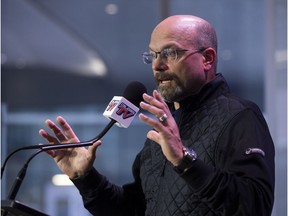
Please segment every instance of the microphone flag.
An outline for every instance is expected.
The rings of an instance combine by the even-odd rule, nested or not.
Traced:
[[[125,98],[120,96],[114,96],[110,102],[109,103],[103,114],[106,118],[115,120],[116,122],[115,124],[119,127],[126,128],[130,125],[135,116],[139,110],[139,108]]]

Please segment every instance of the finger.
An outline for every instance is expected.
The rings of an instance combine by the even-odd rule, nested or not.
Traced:
[[[160,139],[161,139],[160,135],[157,131],[153,130],[150,130],[147,134],[147,138],[148,138],[153,141],[159,144],[160,144]]]
[[[48,118],[45,122],[46,124],[53,132],[58,139],[59,141],[63,142],[67,140],[67,138],[62,131],[54,122],[49,119]]]
[[[56,119],[58,123],[61,127],[66,136],[70,139],[73,138],[77,138],[73,130],[69,124],[67,122],[62,116],[58,116]]]
[[[155,98],[162,103],[166,105],[165,101],[164,100],[160,93],[156,90],[154,90],[153,93],[153,97]]]
[[[48,150],[44,152],[46,153],[52,157],[54,158],[55,156],[55,150]]]
[[[149,96],[148,94],[143,94],[143,98],[146,102],[147,103],[143,102],[140,103],[140,107],[144,110],[145,110],[156,116],[158,119],[162,117],[164,115],[171,114],[167,105],[160,94],[155,90],[153,92],[153,96]]]
[[[159,109],[159,108],[144,102],[140,102],[140,106],[142,109],[147,111],[154,115],[158,118],[160,118],[164,113],[165,112],[161,109]]]
[[[97,148],[103,143],[99,140],[94,143],[93,144],[93,145],[88,147],[87,157],[93,159],[97,158],[96,157],[96,152]]]
[[[147,111],[154,115],[157,119],[157,124],[158,126],[160,121],[163,124],[161,125],[166,125],[168,124],[168,120],[167,120],[170,115],[171,117],[171,114],[169,110],[162,110],[154,107],[148,104],[142,103],[141,101],[140,106],[142,109]],[[151,124],[145,120],[148,118],[142,118],[144,119],[139,118],[142,120],[143,120],[151,126]],[[150,122],[153,124],[153,128],[155,126],[154,123],[155,122]]]
[[[52,136],[44,130],[42,129],[39,130],[39,135],[41,136],[50,143],[58,143],[58,140],[53,136]]]
[[[53,150],[46,150],[45,153],[46,153],[52,157],[56,156],[55,155],[55,151]],[[40,144],[40,146],[44,144],[40,143],[39,146]],[[40,130],[39,133],[40,135]],[[43,131],[44,131],[44,130],[43,129]]]
[[[138,117],[140,117],[138,118],[147,124],[152,127],[156,130],[158,131],[162,131],[163,129],[163,124],[160,123],[158,119],[157,120],[153,119],[142,113],[140,113]]]
[[[163,109],[164,108],[163,103],[160,99],[159,101],[159,98],[155,98],[153,94],[153,96],[151,96],[145,93],[143,94],[143,98],[147,103],[157,107],[161,109]],[[153,93],[154,95],[154,90]]]
[[[143,98],[144,100],[152,105],[157,106],[159,108],[163,109],[168,108],[167,104],[166,103],[161,95],[157,90],[153,90],[152,96],[149,95],[145,93],[143,94]]]

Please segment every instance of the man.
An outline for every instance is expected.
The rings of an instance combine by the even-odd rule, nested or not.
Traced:
[[[216,73],[217,59],[217,43],[216,34],[212,26],[206,21],[198,17],[185,15],[170,16],[160,23],[152,32],[149,48],[149,52],[143,54],[144,63],[151,63],[158,89],[153,91],[153,95],[144,94],[140,107],[156,117],[152,118],[140,113],[139,118],[154,129],[147,133],[147,139],[143,148],[137,156],[133,165],[134,182],[123,186],[117,186],[111,183],[93,168],[93,163],[96,156],[96,149],[100,146],[101,140],[97,142],[87,150],[82,148],[52,151],[48,152],[54,159],[62,171],[70,177],[82,195],[85,207],[94,215],[117,215],[182,216],[227,215],[260,216],[271,215],[274,198],[274,147],[268,128],[259,108],[251,102],[238,98],[230,93],[228,86],[222,75]],[[56,119],[61,128],[57,127],[50,119],[45,122],[56,136],[49,135],[45,130],[40,130],[39,134],[51,143],[79,141],[73,131],[68,124],[61,116]]]

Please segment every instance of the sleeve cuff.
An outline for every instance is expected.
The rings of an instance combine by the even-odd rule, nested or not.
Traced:
[[[196,191],[200,190],[209,180],[213,174],[213,168],[208,166],[202,161],[198,159],[197,159],[189,169],[182,174],[181,175],[182,178]]]
[[[84,175],[80,177],[75,179],[71,179],[71,180],[76,187],[80,192],[82,194],[88,193],[92,191],[90,190],[96,190],[99,185],[103,180],[105,177],[100,174],[95,168],[93,168]]]

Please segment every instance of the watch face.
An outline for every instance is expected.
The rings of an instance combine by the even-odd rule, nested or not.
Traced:
[[[191,167],[193,162],[195,161],[197,157],[196,152],[191,149],[189,149],[183,148],[184,156],[182,160],[178,166],[174,167],[176,172],[180,173],[184,173],[183,172]]]
[[[183,149],[184,153],[184,157],[186,155],[188,155],[193,158],[194,161],[197,157],[197,155],[195,151],[191,149],[187,148],[185,148]]]

